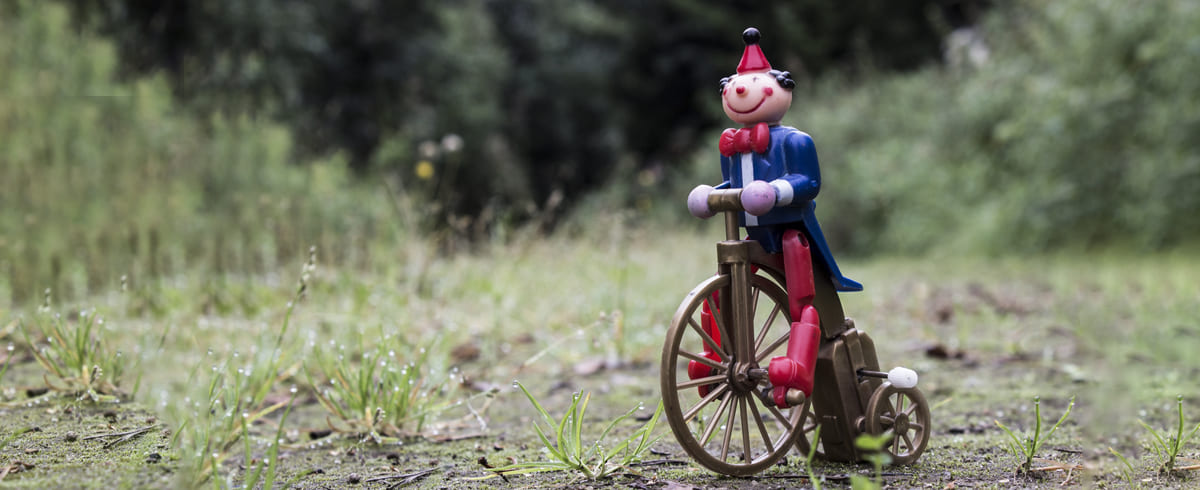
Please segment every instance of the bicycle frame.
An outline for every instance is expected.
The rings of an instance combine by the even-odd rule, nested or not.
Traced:
[[[872,394],[882,383],[881,379],[859,375],[862,370],[879,371],[879,366],[874,344],[869,335],[856,329],[852,320],[845,317],[843,308],[827,271],[819,261],[812,261],[817,296],[812,300],[821,318],[822,341],[818,354],[812,408],[818,423],[824,427],[821,433],[825,456],[829,460],[854,462],[862,459],[862,455],[852,442],[864,430],[867,404]],[[718,310],[725,324],[733,329],[733,345],[738,359],[748,359],[752,350],[749,283],[755,268],[763,269],[780,284],[785,284],[784,268],[781,254],[768,254],[757,241],[739,238],[741,234],[738,214],[742,209],[739,189],[713,190],[707,200],[712,211],[724,212],[726,239],[716,245],[719,273],[731,277],[730,285],[720,294],[731,299]],[[756,383],[761,373],[751,368],[752,360],[734,367],[734,380],[738,383]],[[728,332],[721,332],[722,338],[728,338]]]

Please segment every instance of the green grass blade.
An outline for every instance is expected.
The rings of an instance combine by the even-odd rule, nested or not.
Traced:
[[[574,415],[580,399],[577,395],[572,397],[573,400],[567,411],[566,415],[558,422],[557,426],[556,435],[559,448],[568,458],[575,453],[571,446],[571,442],[568,438],[564,437],[568,422],[575,419]]]
[[[641,454],[658,438],[652,438],[650,437],[657,425],[659,419],[664,410],[664,405],[661,399],[653,415],[647,422],[643,429],[645,431],[635,451],[635,454]]]
[[[554,427],[558,424],[553,417],[548,412],[521,383],[517,382],[516,384],[543,418],[543,419],[550,427]]]
[[[1140,419],[1138,422],[1151,434],[1154,439],[1152,442],[1152,449],[1154,449],[1156,453],[1164,453],[1168,451],[1168,446],[1158,432],[1153,428]]]
[[[607,438],[608,434],[621,422],[631,416],[635,412],[637,411],[637,407],[635,407],[610,422],[601,433],[596,442],[588,453],[588,459],[595,453],[599,451],[600,442]],[[612,454],[610,450],[609,454]]]
[[[572,423],[573,427],[572,443],[574,447],[576,461],[584,462],[583,453],[582,428],[583,424],[583,420],[590,398],[590,392],[583,394],[581,403],[578,410],[578,413],[574,415]],[[596,443],[593,447],[596,447],[600,444],[598,439]],[[602,441],[603,435],[600,439]]]
[[[1069,416],[1075,403],[1075,398],[1076,397],[1072,396],[1069,402],[1068,406],[1063,414],[1054,425],[1046,435],[1046,439],[1053,435]]]
[[[534,423],[533,425],[535,430],[545,449],[552,454],[555,458],[565,462],[568,461],[567,456],[554,444],[550,442],[550,441],[538,424]]]

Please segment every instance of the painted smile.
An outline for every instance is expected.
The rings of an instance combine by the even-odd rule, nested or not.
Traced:
[[[738,114],[747,114],[752,113],[760,107],[765,101],[766,97],[762,97],[753,107],[747,110],[743,111],[738,110],[732,107],[732,106],[727,99],[725,102],[726,107],[731,111]]]

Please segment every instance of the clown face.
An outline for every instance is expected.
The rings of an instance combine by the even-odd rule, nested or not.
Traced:
[[[783,88],[773,75],[765,70],[734,75],[729,78],[722,90],[723,110],[730,119],[745,126],[749,126],[759,123],[778,124],[789,108],[792,100],[791,91]]]

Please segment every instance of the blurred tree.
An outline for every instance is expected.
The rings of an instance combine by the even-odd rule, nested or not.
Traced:
[[[800,77],[812,77],[832,69],[907,69],[937,58],[946,27],[963,21],[963,5],[979,5],[983,0],[911,0],[895,2],[809,0],[774,3],[707,0],[588,0],[565,2],[551,0],[345,1],[245,0],[59,0],[72,6],[81,25],[107,33],[117,41],[127,74],[168,71],[178,96],[200,110],[264,111],[293,126],[303,151],[314,152],[344,151],[359,172],[375,166],[401,175],[409,188],[426,192],[437,206],[436,220],[488,210],[506,211],[552,207],[563,196],[573,196],[606,182],[622,160],[630,167],[669,166],[687,159],[699,134],[724,123],[715,98],[716,80],[732,71],[741,50],[740,31],[751,24],[763,30],[770,60]]]

